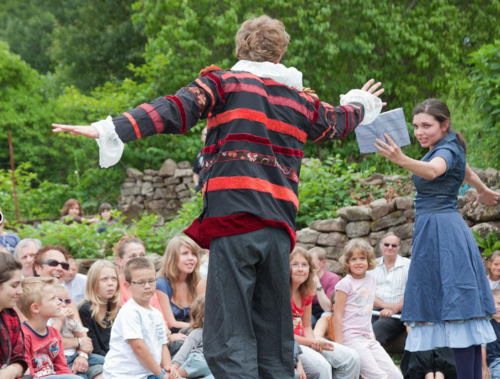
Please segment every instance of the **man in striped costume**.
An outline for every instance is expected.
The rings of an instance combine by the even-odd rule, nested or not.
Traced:
[[[289,37],[280,21],[263,16],[245,21],[236,35],[236,55],[239,61],[231,70],[222,70],[213,65],[202,70],[198,78],[172,96],[161,97],[113,119],[103,120],[89,127],[53,125],[55,133],[64,131],[96,139],[100,149],[100,163],[103,168],[115,164],[121,157],[124,143],[161,133],[184,134],[201,119],[207,119],[208,132],[203,153],[203,166],[207,179],[203,187],[204,211],[185,232],[204,248],[210,248],[210,263],[207,286],[204,335],[204,354],[215,378],[293,378],[293,333],[289,284],[289,253],[295,245],[295,219],[299,204],[298,189],[300,167],[306,140],[321,142],[332,139],[344,139],[365,117],[364,101],[383,92],[373,80],[365,84],[361,100],[341,107],[331,106],[305,91],[302,85],[302,74],[294,68],[287,68],[279,63],[287,48]]]

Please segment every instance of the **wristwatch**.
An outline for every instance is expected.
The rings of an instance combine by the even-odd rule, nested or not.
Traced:
[[[317,289],[317,291],[322,291],[323,289],[323,287],[322,286],[318,286]]]
[[[89,358],[88,354],[83,352],[79,352],[81,353],[78,353],[78,356],[82,357],[88,360]]]

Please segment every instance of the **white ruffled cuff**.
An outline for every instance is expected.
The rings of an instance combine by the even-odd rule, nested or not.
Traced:
[[[115,130],[115,126],[112,121],[112,119],[109,115],[106,119],[92,124],[96,128],[99,133],[99,137],[96,141],[99,147],[99,163],[102,168],[107,168],[116,164],[121,158],[124,149],[124,145]]]
[[[376,119],[380,113],[382,109],[382,102],[380,98],[368,92],[356,89],[355,90],[351,90],[345,95],[341,97],[340,104],[342,105],[346,105],[350,103],[360,103],[364,106],[365,114],[363,120],[359,125],[364,125],[372,123]]]

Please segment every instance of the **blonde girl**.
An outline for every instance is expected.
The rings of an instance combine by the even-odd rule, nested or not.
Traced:
[[[490,286],[491,290],[500,289],[500,250],[498,250],[493,252],[488,261],[487,267],[488,279]]]
[[[353,350],[322,338],[315,337],[311,324],[312,300],[316,286],[314,279],[316,268],[311,254],[303,248],[297,247],[290,256],[290,287],[293,323],[295,340],[299,343],[302,351],[301,359],[304,370],[307,376],[326,378],[332,378],[332,368],[335,369],[336,378],[353,378],[359,374],[359,358]]]
[[[168,244],[162,260],[160,272],[158,272],[157,291],[159,301],[163,311],[167,319],[168,324],[174,333],[183,328],[189,327],[190,313],[190,306],[197,296],[197,286],[200,281],[199,269],[200,261],[199,257],[200,253],[200,248],[194,241],[187,237],[179,236],[181,237],[174,237]]]
[[[89,330],[88,335],[92,340],[94,353],[105,356],[109,350],[109,344],[112,325],[117,315],[120,308],[120,290],[121,288],[118,276],[118,272],[115,264],[109,261],[101,260],[97,260],[91,267],[88,273],[88,278],[86,288],[85,299],[79,307],[79,312],[83,326]]]
[[[340,262],[347,274],[336,286],[336,297],[334,311],[334,320],[333,325],[336,342],[352,348],[360,355],[360,372],[362,377],[366,379],[402,379],[403,376],[390,357],[374,337],[371,321],[374,301],[375,297],[376,281],[375,277],[366,272],[376,267],[376,261],[373,249],[369,243],[360,239],[353,239],[345,246]]]
[[[172,360],[172,370],[178,371],[179,375],[183,378],[192,378],[203,377],[206,379],[212,379],[214,378],[207,364],[203,354],[203,343],[202,339],[204,319],[205,297],[206,296],[202,295],[195,299],[190,308],[190,328],[191,330],[187,339],[182,346],[179,351]]]

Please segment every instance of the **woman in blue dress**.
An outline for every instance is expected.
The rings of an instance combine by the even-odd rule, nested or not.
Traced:
[[[406,343],[406,350],[411,351],[433,350],[442,347],[449,347],[453,349],[459,379],[482,379],[481,345],[497,339],[488,320],[496,311],[483,264],[477,245],[469,228],[457,210],[457,193],[464,180],[478,191],[475,206],[480,202],[495,204],[498,200],[499,194],[487,188],[466,163],[466,145],[462,136],[452,130],[450,113],[446,104],[436,99],[427,99],[413,110],[414,135],[423,148],[429,148],[429,152],[419,161],[406,157],[390,137],[386,134],[387,144],[378,138],[375,145],[381,154],[394,163],[412,172],[416,189],[415,208],[415,222],[411,263],[404,299],[402,318],[412,328]]]

